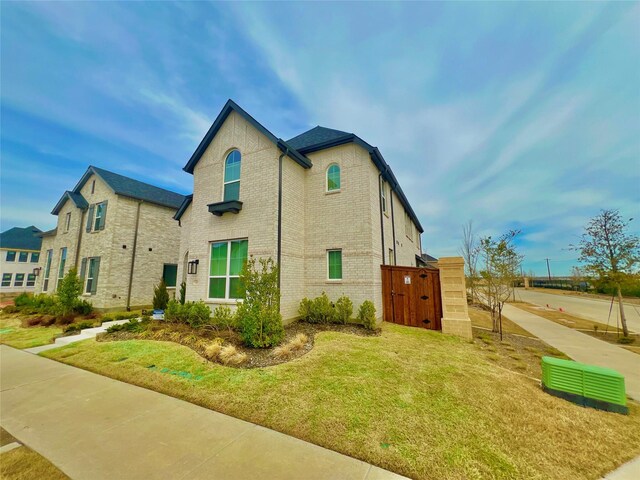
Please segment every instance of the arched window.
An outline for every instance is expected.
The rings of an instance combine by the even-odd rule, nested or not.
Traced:
[[[224,192],[223,201],[228,201],[239,200],[240,182],[241,158],[241,153],[237,150],[232,150],[227,156],[225,161],[224,184]]]
[[[341,186],[340,171],[340,167],[336,164],[331,164],[327,170],[327,182],[326,187],[328,192],[332,191],[336,191],[340,190]]]

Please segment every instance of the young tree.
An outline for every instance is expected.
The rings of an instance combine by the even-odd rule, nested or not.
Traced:
[[[161,279],[159,285],[154,288],[153,306],[154,310],[166,310],[169,300],[169,295],[167,289],[164,279]]]
[[[514,241],[520,231],[509,231],[496,240],[489,236],[480,239],[479,250],[483,264],[480,274],[484,284],[483,289],[483,294],[491,311],[493,331],[502,334],[501,323],[501,314],[504,304],[511,295],[514,282],[520,275],[520,266],[524,257],[517,252]]]
[[[278,267],[272,258],[261,258],[257,261],[252,255],[245,265],[240,275],[241,284],[245,293],[243,302],[238,305],[237,312],[237,318],[240,335],[246,345],[256,348],[264,348],[279,344],[285,336],[280,309],[280,291],[278,287]]]
[[[585,270],[596,276],[602,281],[610,282],[615,286],[618,299],[621,322],[624,336],[629,334],[624,311],[621,284],[626,277],[633,274],[637,264],[640,260],[640,242],[639,238],[626,232],[628,224],[632,219],[624,221],[617,210],[602,210],[599,214],[591,219],[587,225],[578,245],[571,245],[571,248],[580,252],[579,261],[585,264]]]
[[[75,268],[71,268],[61,281],[57,291],[58,300],[59,300],[63,315],[68,315],[72,313],[78,301],[78,297],[81,293],[82,289],[82,284]]]
[[[473,231],[472,220],[470,220],[465,224],[463,226],[463,232],[462,245],[460,249],[460,252],[465,262],[465,266],[467,281],[467,285],[471,294],[471,301],[474,302],[476,298],[476,284],[478,279],[477,274],[477,266],[479,251],[477,239]]]

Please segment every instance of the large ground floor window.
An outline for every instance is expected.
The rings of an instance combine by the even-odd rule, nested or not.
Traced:
[[[235,240],[211,243],[210,252],[209,281],[208,299],[238,299],[244,297],[244,290],[242,287],[239,276],[247,260],[248,254],[248,239],[243,239],[239,240]]]

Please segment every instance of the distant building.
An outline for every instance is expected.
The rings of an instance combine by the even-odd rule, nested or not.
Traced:
[[[163,279],[175,294],[176,277],[181,230],[172,218],[185,199],[183,195],[96,167],[90,166],[73,190],[64,192],[51,214],[58,216],[57,228],[42,234],[42,254],[40,260],[40,274],[36,283],[36,292],[55,294],[60,281],[71,268],[76,267],[82,282],[82,297],[101,309],[119,309],[152,304],[153,288]]]
[[[22,292],[30,292],[34,291],[36,280],[34,269],[38,266],[41,244],[41,239],[38,235],[42,231],[33,225],[28,227],[14,227],[0,234],[0,269],[1,275],[0,298],[10,298]]]

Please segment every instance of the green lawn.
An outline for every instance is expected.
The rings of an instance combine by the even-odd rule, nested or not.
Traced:
[[[62,329],[56,326],[44,327],[37,327],[21,328],[21,315],[2,314],[0,317],[0,343],[5,344],[20,349],[30,348],[53,343],[55,335],[62,333]]]
[[[209,363],[190,349],[171,343],[140,340],[105,342],[89,340],[46,352],[42,355],[170,395],[301,438],[413,478],[434,479],[515,478],[597,478],[640,453],[640,406],[631,403],[629,417],[583,408],[543,393],[535,380],[505,368],[490,359],[483,346],[421,329],[385,324],[381,337],[363,337],[333,332],[319,333],[313,350],[296,361],[262,369],[236,369]]]

